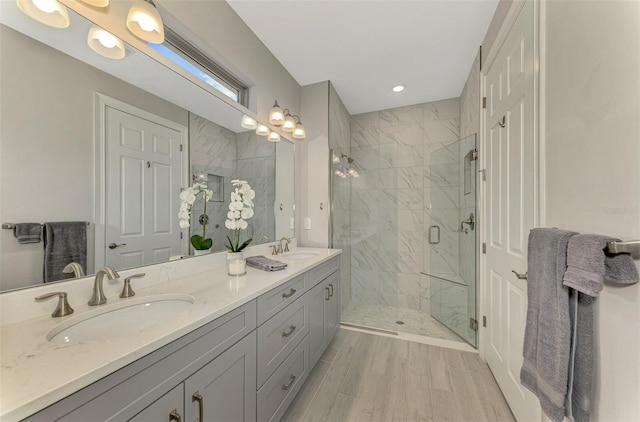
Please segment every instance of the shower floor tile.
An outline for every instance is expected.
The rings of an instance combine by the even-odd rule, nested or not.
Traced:
[[[351,302],[342,313],[342,322],[352,324],[404,333],[420,335],[435,338],[460,342],[465,342],[459,337],[442,324],[429,315],[417,310],[387,306],[364,304],[358,304]],[[402,325],[396,323],[396,321],[404,321]]]

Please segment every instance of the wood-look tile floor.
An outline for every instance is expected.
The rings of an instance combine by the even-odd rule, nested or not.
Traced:
[[[515,421],[487,365],[481,361],[477,354],[448,349],[381,336],[340,329],[338,333],[308,378],[305,384],[283,417],[282,422],[407,421],[460,421],[464,422],[495,421]]]

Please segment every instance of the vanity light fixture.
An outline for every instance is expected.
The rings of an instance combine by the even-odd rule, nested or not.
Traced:
[[[296,126],[292,134],[293,138],[301,140],[306,138],[306,131],[300,120],[299,116],[295,116],[297,119]]]
[[[89,5],[96,7],[107,7],[109,4],[109,0],[80,0],[83,2]]]
[[[396,93],[402,92],[405,88],[405,86],[403,85],[397,85],[392,88],[392,91]]]
[[[270,131],[268,127],[262,124],[258,123],[257,126],[256,130],[256,134],[262,136],[268,136],[270,133]]]
[[[270,123],[276,126],[280,126],[284,123],[285,119],[284,113],[278,104],[277,100],[276,100],[274,105],[271,110],[269,116],[269,123]]]
[[[244,128],[249,129],[257,129],[258,125],[257,121],[249,116],[245,115],[244,114],[241,122],[241,126]]]
[[[270,132],[267,138],[268,141],[271,142],[280,142],[281,138],[279,134],[276,132]]]
[[[20,10],[28,16],[37,21],[46,25],[57,28],[67,28],[70,22],[67,8],[56,0],[17,0],[17,4]]]
[[[87,41],[89,47],[97,53],[105,57],[112,59],[123,59],[125,56],[125,48],[122,40],[97,25],[93,25],[89,31]]]
[[[285,114],[284,122],[282,125],[282,130],[285,132],[289,133],[294,132],[296,125],[296,121],[295,123],[294,117],[298,117],[296,116],[292,116],[287,108],[284,112]]]
[[[129,10],[126,22],[126,25],[130,32],[142,40],[155,44],[162,44],[164,41],[164,26],[160,14],[151,0],[136,0]]]

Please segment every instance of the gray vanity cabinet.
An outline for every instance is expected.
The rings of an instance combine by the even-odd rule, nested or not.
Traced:
[[[249,335],[187,379],[184,384],[185,416],[185,421],[256,421],[256,335],[255,331]]]
[[[339,328],[340,317],[339,294],[339,270],[329,276],[310,290],[309,294],[310,308],[310,329],[309,338],[311,362],[313,368],[326,349],[329,343]]]

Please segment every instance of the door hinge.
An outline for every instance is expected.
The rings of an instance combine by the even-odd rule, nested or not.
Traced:
[[[470,160],[473,161],[477,160],[478,158],[478,151],[477,149],[473,149],[471,152],[471,155]]]
[[[486,181],[486,169],[482,169],[477,171],[482,174],[482,181]]]
[[[486,254],[486,244],[484,241],[482,244],[482,253],[485,254]]]
[[[180,239],[183,239],[183,234],[184,233],[180,232]]]
[[[478,330],[478,322],[474,318],[470,318],[470,321],[469,326],[471,330],[476,331]]]
[[[184,145],[180,144],[180,152],[184,151],[183,150],[183,146]]]
[[[486,97],[483,97],[482,102],[482,108],[485,109],[486,109],[487,99]]]
[[[482,326],[485,327],[487,326],[487,318],[488,317],[484,316],[482,318]]]

